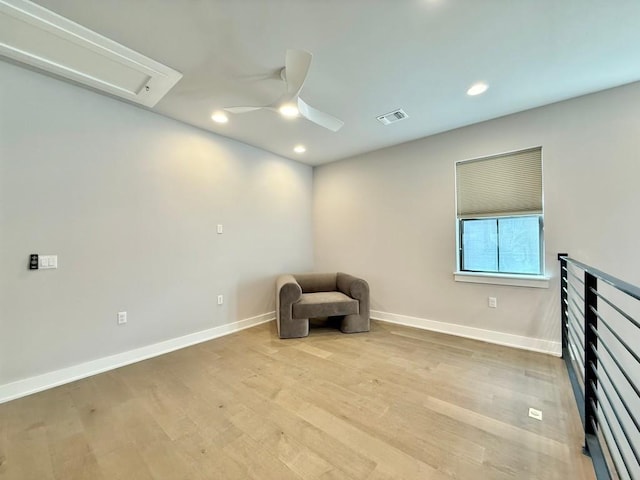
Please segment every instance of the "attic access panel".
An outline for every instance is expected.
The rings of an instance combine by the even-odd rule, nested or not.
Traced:
[[[0,55],[107,93],[151,108],[182,78],[182,74],[168,67],[27,0],[0,0]]]

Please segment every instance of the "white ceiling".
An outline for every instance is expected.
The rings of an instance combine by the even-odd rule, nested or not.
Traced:
[[[302,162],[317,165],[541,105],[640,80],[640,0],[142,0],[36,0],[38,4],[184,73],[184,77],[153,110],[159,113]],[[346,124],[337,134],[302,119],[288,120],[269,110],[230,116],[230,122],[222,126],[211,121],[211,113],[226,106],[269,104],[283,93],[284,85],[278,76],[288,48],[309,50],[315,56],[301,96],[310,104],[343,120]],[[411,118],[385,127],[375,117],[401,107]],[[467,87],[479,80],[491,85],[487,93],[477,97],[466,96]],[[308,148],[304,155],[293,153],[293,147],[300,142]]]

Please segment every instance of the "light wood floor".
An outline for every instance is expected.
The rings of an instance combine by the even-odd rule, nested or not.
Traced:
[[[590,461],[582,455],[579,419],[562,359],[373,321],[371,333],[348,335],[326,328],[313,329],[307,339],[279,340],[271,323],[0,405],[0,479],[77,479],[257,479],[261,480],[312,479],[443,479],[594,479]],[[527,417],[529,406],[543,410],[543,422]]]

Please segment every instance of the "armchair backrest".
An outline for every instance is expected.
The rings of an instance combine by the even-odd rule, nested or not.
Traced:
[[[337,291],[337,273],[310,273],[308,274],[295,274],[294,276],[301,288],[303,293],[313,293],[320,292]]]

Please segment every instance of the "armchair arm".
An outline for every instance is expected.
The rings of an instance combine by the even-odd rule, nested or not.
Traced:
[[[281,323],[288,324],[292,322],[292,305],[301,299],[302,295],[302,290],[300,286],[293,276],[294,275],[280,275],[276,281],[276,312],[278,331],[280,333]]]
[[[368,283],[364,280],[338,271],[337,276],[337,286],[339,291],[357,300],[358,300],[358,314],[350,315],[345,316],[342,322],[341,330],[346,333],[364,332],[370,330],[370,295]]]
[[[347,295],[362,302],[365,301],[368,309],[369,297],[369,288],[368,283],[364,280],[342,272],[338,272],[337,277],[337,284],[338,290]]]

